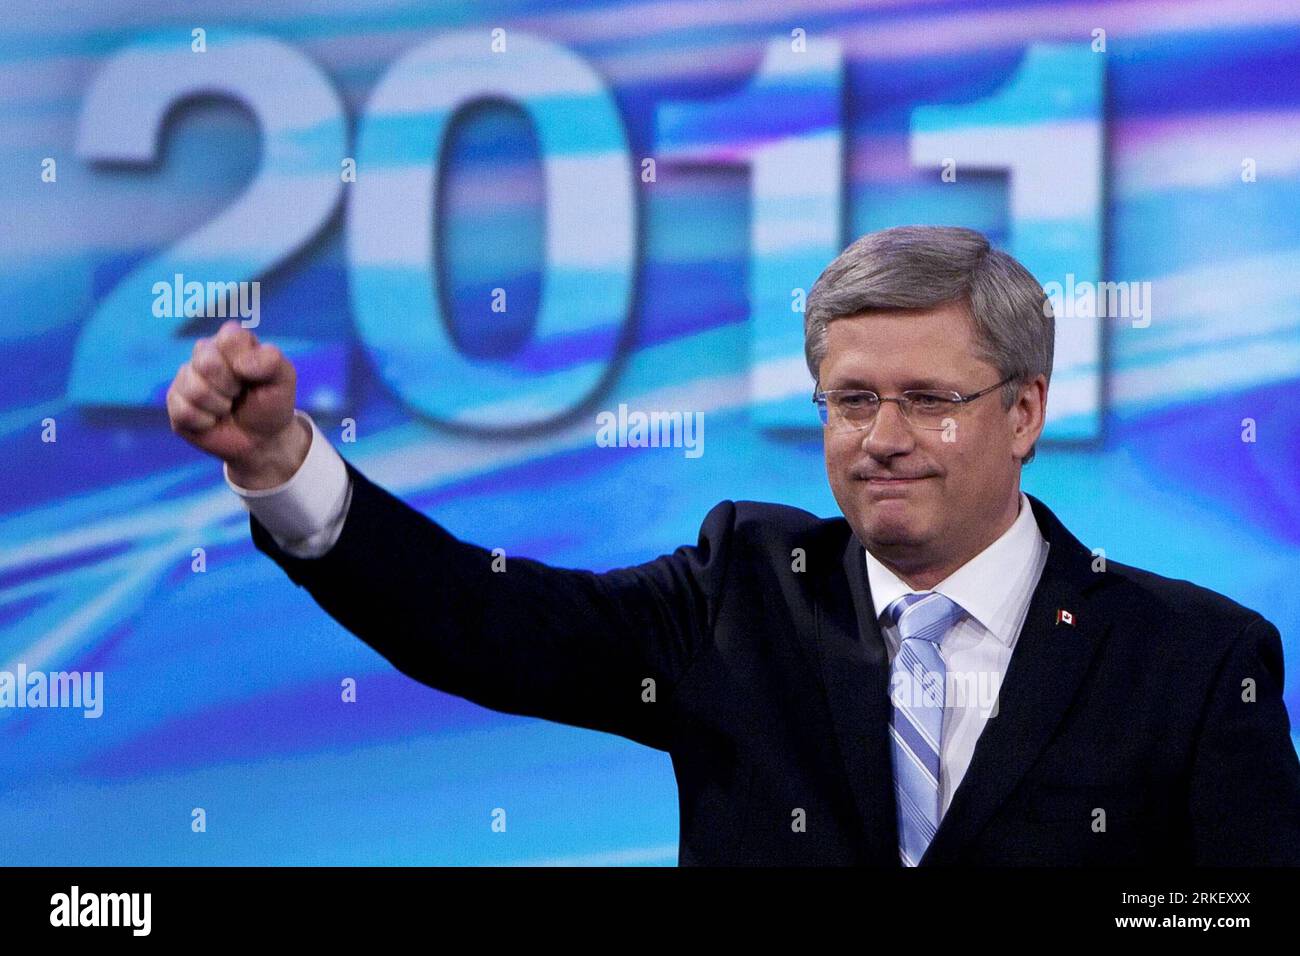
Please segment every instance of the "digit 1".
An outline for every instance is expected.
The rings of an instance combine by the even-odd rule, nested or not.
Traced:
[[[656,153],[666,162],[749,164],[751,176],[752,205],[748,288],[751,322],[749,351],[751,420],[761,426],[817,426],[816,413],[810,400],[812,382],[804,358],[803,300],[813,281],[843,247],[843,75],[841,47],[832,39],[810,39],[802,50],[784,38],[771,41],[756,76],[738,93],[705,102],[661,104],[656,115]]]
[[[1073,282],[1098,282],[1101,277],[1103,222],[1104,57],[1092,52],[1088,45],[1033,45],[1012,78],[991,97],[967,104],[918,107],[912,114],[911,145],[913,163],[930,167],[955,159],[958,178],[963,169],[1007,170],[1010,189],[1010,251],[1042,284]],[[1051,393],[1044,438],[1075,440],[1097,437],[1101,426],[1101,320],[1093,316],[1079,317],[1058,316]]]

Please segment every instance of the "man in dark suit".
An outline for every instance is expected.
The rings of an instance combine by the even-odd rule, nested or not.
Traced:
[[[908,227],[863,236],[830,264],[810,292],[804,328],[831,487],[845,517],[828,519],[776,504],[722,501],[706,515],[697,543],[637,566],[597,574],[511,557],[505,565],[387,493],[335,453],[309,417],[294,409],[294,372],[282,355],[233,322],[198,344],[167,396],[173,429],[225,463],[226,479],[248,505],[253,542],[337,620],[414,679],[493,709],[614,733],[670,753],[680,789],[680,864],[1060,865],[1169,864],[1300,864],[1300,770],[1282,697],[1282,646],[1279,631],[1260,614],[1204,588],[1105,560],[1077,541],[1043,502],[1020,491],[1020,474],[1043,428],[1055,325],[1040,287],[1020,265],[970,230]]]

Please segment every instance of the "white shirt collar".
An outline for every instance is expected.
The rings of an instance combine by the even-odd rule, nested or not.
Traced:
[[[1011,645],[1022,609],[1017,601],[1025,586],[1034,587],[1025,579],[1040,567],[1042,555],[1048,546],[1041,533],[1027,497],[1022,490],[1017,518],[1001,536],[931,589],[948,597],[957,603],[1003,644]],[[870,589],[878,620],[893,601],[913,590],[864,548]]]

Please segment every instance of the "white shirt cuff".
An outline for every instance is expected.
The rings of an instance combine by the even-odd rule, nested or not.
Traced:
[[[267,530],[278,545],[289,554],[303,558],[320,557],[332,547],[341,532],[351,495],[351,484],[343,459],[320,431],[311,416],[296,408],[294,413],[310,427],[312,438],[306,457],[297,471],[285,482],[269,489],[246,489],[231,481],[227,466],[223,464],[223,474],[228,485],[240,498],[245,507]]]

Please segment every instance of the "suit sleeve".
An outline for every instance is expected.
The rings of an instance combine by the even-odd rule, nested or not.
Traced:
[[[733,536],[735,504],[724,500],[709,511],[696,543],[640,565],[600,573],[560,568],[506,554],[504,570],[495,570],[492,551],[464,541],[374,483],[348,462],[353,493],[338,541],[323,556],[306,560],[285,552],[253,514],[249,523],[254,545],[270,557],[330,615],[404,673],[425,684],[493,709],[617,734],[660,749],[670,749],[673,689],[711,636]]]
[[[1290,724],[1283,697],[1284,670],[1282,642],[1277,628],[1263,617],[1256,617],[1233,641],[1218,669],[1196,745],[1190,787],[1190,815],[1193,863],[1200,865],[1227,866],[1300,865],[1300,763],[1290,735]]]

